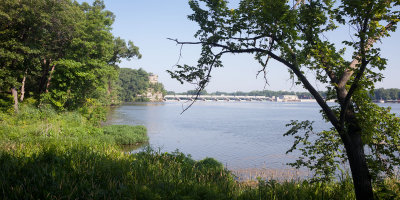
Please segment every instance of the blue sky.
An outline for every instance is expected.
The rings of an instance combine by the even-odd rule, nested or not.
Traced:
[[[112,11],[116,16],[116,20],[113,26],[113,34],[127,40],[131,40],[139,47],[143,57],[139,60],[123,61],[119,67],[139,69],[140,67],[148,71],[159,75],[159,81],[163,83],[166,89],[179,92],[194,89],[193,85],[187,84],[181,85],[178,81],[171,79],[165,70],[172,70],[178,59],[180,46],[178,46],[172,41],[167,40],[166,38],[176,38],[182,41],[195,41],[194,34],[198,28],[197,23],[187,20],[187,15],[192,13],[186,0],[105,0],[106,9]],[[262,90],[266,84],[262,76],[256,77],[257,72],[261,66],[249,55],[225,55],[223,59],[224,68],[213,70],[212,79],[206,90],[210,92],[219,91],[225,91],[229,92],[240,91]],[[378,83],[376,87],[393,88],[400,88],[400,80],[398,77],[400,74],[400,56],[398,48],[400,44],[400,30],[389,38],[383,39],[381,47],[382,51],[382,56],[388,58],[389,60],[387,69],[383,72],[385,78],[382,83]],[[282,65],[275,62],[269,62],[267,78],[269,83],[265,89],[271,90],[304,91],[301,86],[293,86],[286,68]],[[199,56],[200,50],[199,46],[184,46],[182,52],[181,64],[195,65]],[[320,90],[325,90],[323,85],[310,81]],[[332,35],[333,39],[338,36],[346,36],[347,33],[340,33],[337,35]],[[312,72],[306,72],[309,78],[313,77]],[[232,4],[238,3],[238,0],[232,0]],[[86,2],[90,3],[94,0],[87,0]]]

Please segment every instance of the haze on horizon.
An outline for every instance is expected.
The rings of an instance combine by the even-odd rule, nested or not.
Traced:
[[[107,9],[113,12],[116,16],[115,22],[113,26],[113,34],[127,40],[131,40],[138,46],[143,57],[139,60],[124,61],[120,63],[120,67],[137,69],[142,68],[149,72],[153,72],[159,76],[159,82],[163,83],[166,90],[180,92],[195,89],[195,85],[187,84],[181,85],[178,81],[171,79],[166,70],[171,70],[178,60],[180,52],[180,46],[166,38],[175,38],[181,41],[197,41],[193,36],[198,29],[197,24],[187,19],[187,15],[192,13],[187,2],[183,1],[174,1],[152,0],[140,1],[118,0],[104,0]],[[256,75],[261,66],[254,60],[252,55],[225,55],[223,59],[224,68],[217,69],[213,70],[211,82],[206,89],[209,92],[221,91],[228,92],[242,91],[246,92],[256,90],[267,90],[306,91],[300,86],[295,86],[290,78],[286,67],[276,62],[269,62],[267,78],[269,85],[266,85],[262,73],[256,79]],[[376,84],[376,88],[400,88],[400,82],[397,76],[400,75],[400,59],[398,55],[398,44],[400,44],[400,31],[396,31],[391,37],[383,39],[380,45],[383,57],[388,59],[387,69],[382,72],[385,78],[382,82]],[[180,64],[196,65],[200,52],[200,46],[186,46],[182,47],[182,56],[179,61]],[[327,37],[333,40],[338,38],[349,37],[349,30],[343,30],[338,34]],[[325,90],[324,84],[313,82],[318,90]],[[234,7],[240,1],[236,0],[232,0],[230,4]],[[308,77],[313,77],[312,73],[306,72]],[[93,0],[84,0],[92,4]],[[77,0],[81,3],[85,1],[83,0]]]

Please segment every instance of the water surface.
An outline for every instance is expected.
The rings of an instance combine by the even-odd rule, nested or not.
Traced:
[[[317,103],[249,102],[196,102],[192,107],[182,114],[183,105],[179,102],[167,102],[165,103],[150,103],[123,105],[112,110],[109,116],[108,124],[115,124],[142,125],[147,126],[150,145],[154,148],[161,148],[161,151],[171,152],[177,149],[197,160],[207,157],[215,158],[231,169],[258,168],[281,169],[289,167],[285,164],[294,160],[297,156],[284,154],[291,146],[293,142],[293,137],[282,137],[289,127],[284,126],[292,120],[308,120],[315,121],[314,127],[316,131],[331,128],[330,124],[323,121],[320,113],[320,109]],[[381,106],[391,106],[393,112],[400,113],[400,104],[381,104]]]

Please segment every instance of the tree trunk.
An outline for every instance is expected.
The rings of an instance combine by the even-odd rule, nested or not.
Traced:
[[[16,89],[15,88],[14,86],[12,89],[11,87],[11,92],[13,96],[14,102],[14,110],[17,114],[18,112],[18,94]]]
[[[25,84],[26,80],[27,70],[26,70],[22,81],[21,92],[20,101],[22,102],[24,100],[25,88]]]
[[[115,101],[114,96],[112,92],[113,91],[112,84],[111,80],[109,78],[108,82],[108,86],[107,93],[111,101],[111,104],[114,104]]]
[[[42,73],[39,84],[38,88],[38,92],[39,96],[45,91],[46,81],[47,83],[48,77],[47,79],[49,72],[49,68],[50,62],[49,62],[45,59],[44,58],[41,64],[42,68]]]
[[[111,96],[112,90],[111,82],[112,81],[108,80],[108,84],[107,93],[108,96]]]
[[[52,76],[53,73],[55,68],[55,65],[53,65],[51,69],[50,74],[48,78],[48,80],[46,86],[46,93],[48,93],[48,89],[50,85],[50,83]]]
[[[351,171],[355,190],[356,198],[358,200],[373,200],[373,193],[370,174],[368,168],[364,151],[364,148],[361,137],[361,129],[358,124],[354,119],[355,119],[354,115],[349,117],[348,129],[347,134],[343,135],[342,138],[346,151],[347,156],[349,161]]]

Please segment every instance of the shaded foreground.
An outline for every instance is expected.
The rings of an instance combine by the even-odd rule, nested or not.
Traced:
[[[355,199],[351,178],[347,177],[337,182],[324,183],[316,182],[312,183],[306,180],[288,180],[284,181],[266,180],[260,180],[256,182],[238,182],[233,174],[224,168],[222,164],[211,158],[197,161],[179,152],[163,153],[148,149],[136,154],[128,154],[123,152],[118,144],[132,144],[146,141],[145,136],[146,129],[142,127],[116,126],[99,128],[93,125],[77,113],[66,113],[58,114],[50,110],[40,110],[27,108],[18,114],[2,114],[0,120],[0,199],[7,199]],[[383,199],[394,199],[399,198],[399,183],[387,180],[382,183],[383,187],[374,186],[377,194]],[[378,188],[386,188],[385,191]]]

